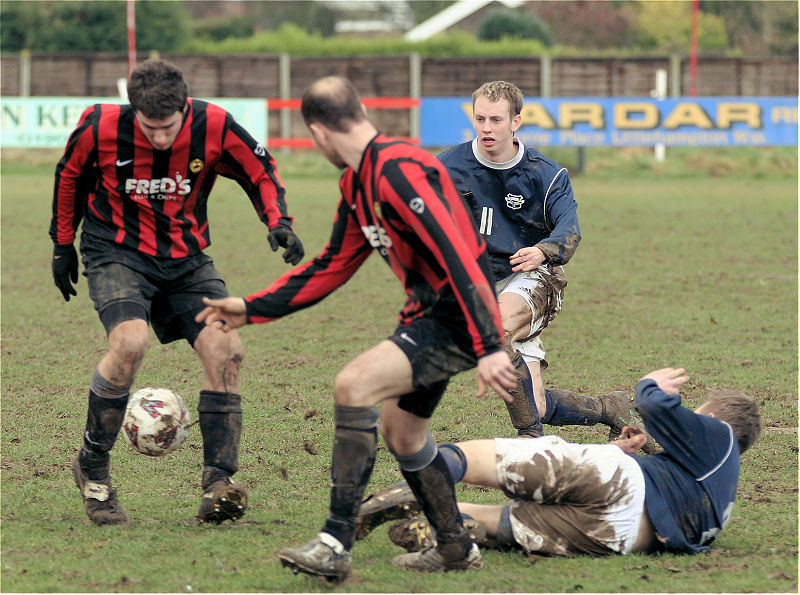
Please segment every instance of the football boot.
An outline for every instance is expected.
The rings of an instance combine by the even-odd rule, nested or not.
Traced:
[[[212,523],[219,524],[226,520],[235,521],[243,516],[247,507],[248,493],[244,487],[234,482],[232,478],[228,477],[213,483],[207,488],[202,497],[198,513],[196,517],[200,523]]]
[[[421,513],[421,508],[408,484],[404,483],[369,496],[361,504],[356,521],[355,540],[362,540],[376,527],[388,521],[410,518]]]
[[[466,554],[463,558],[454,560],[446,560],[437,548],[431,548],[418,552],[402,554],[393,558],[392,563],[396,567],[423,572],[445,572],[455,570],[482,570],[484,563],[477,544],[472,543]]]
[[[110,476],[106,473],[105,479],[97,481],[89,479],[81,468],[79,458],[75,457],[72,462],[72,470],[75,483],[79,489],[88,516],[96,525],[130,525],[130,518],[121,505],[111,484]]]
[[[423,516],[411,519],[404,519],[391,526],[388,531],[390,541],[410,553],[421,551],[437,546],[435,531]],[[464,519],[463,523],[472,541],[481,544],[485,542],[487,535],[485,527],[475,519]]]
[[[317,536],[301,546],[281,550],[278,555],[283,567],[288,567],[296,574],[302,572],[310,575],[322,577],[330,581],[342,581],[349,575],[351,567],[351,553],[345,549],[340,541],[328,533],[320,532]]]

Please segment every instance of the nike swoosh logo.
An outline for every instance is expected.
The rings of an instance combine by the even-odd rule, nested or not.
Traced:
[[[123,167],[133,162],[133,159],[131,159],[123,161],[118,159],[117,161],[116,159],[116,166],[119,167]]]
[[[402,339],[410,343],[415,346],[419,346],[418,345],[408,334],[404,332],[399,335],[401,339]]]

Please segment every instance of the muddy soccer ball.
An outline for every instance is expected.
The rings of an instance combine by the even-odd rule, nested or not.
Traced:
[[[126,440],[137,452],[150,456],[162,456],[170,452],[180,449],[188,433],[188,428],[191,423],[189,411],[181,397],[175,392],[165,388],[150,387],[139,390],[132,394],[129,400],[123,422],[123,429]]]

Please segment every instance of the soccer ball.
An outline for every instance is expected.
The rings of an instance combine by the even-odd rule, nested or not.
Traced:
[[[155,387],[148,387],[136,391],[129,399],[123,421],[123,432],[127,441],[136,452],[150,456],[161,456],[180,449],[187,436],[191,421],[189,411],[181,397],[176,393],[168,389]]]

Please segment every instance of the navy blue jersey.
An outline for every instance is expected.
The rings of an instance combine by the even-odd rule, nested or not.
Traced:
[[[471,216],[441,163],[426,151],[413,145],[379,134],[367,146],[357,171],[347,167],[340,181],[341,198],[329,243],[317,257],[285,274],[269,287],[246,298],[249,321],[253,323],[267,322],[315,304],[347,281],[374,250],[380,254],[403,284],[408,299],[399,317],[401,325],[425,315],[441,300],[454,296],[461,308],[477,357],[499,350],[501,344],[502,326],[494,291],[484,242],[476,232]]]
[[[646,379],[639,382],[636,388],[636,407],[644,422],[646,430],[662,445],[664,450],[653,455],[635,457],[643,470],[646,486],[645,499],[648,515],[663,546],[667,551],[694,553],[706,551],[730,519],[737,489],[740,464],[740,454],[736,437],[730,425],[717,419],[696,413],[681,405],[680,395],[668,394],[661,390],[653,380]]]
[[[519,149],[516,157],[509,162],[500,164],[488,161],[479,154],[476,139],[455,146],[441,153],[438,157],[447,168],[456,187],[471,207],[480,231],[486,241],[496,279],[501,280],[512,273],[509,257],[521,248],[534,245],[541,249],[548,263],[555,265],[565,265],[573,255],[581,239],[576,203],[567,170],[535,149],[526,147],[516,138]]]

